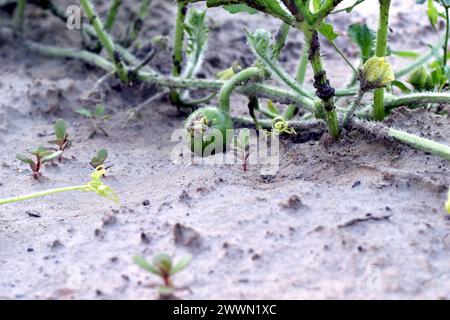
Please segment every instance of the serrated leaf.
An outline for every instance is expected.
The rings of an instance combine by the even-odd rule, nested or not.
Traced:
[[[334,31],[334,27],[330,24],[325,22],[322,22],[319,28],[319,32],[324,36],[331,42],[335,40],[339,35],[339,34]]]
[[[54,127],[55,133],[58,140],[64,140],[66,137],[67,127],[65,122],[63,119],[59,119],[55,122]]]
[[[170,274],[173,275],[180,272],[186,268],[192,260],[192,256],[189,255],[181,259],[171,270]]]
[[[364,64],[368,59],[374,55],[374,44],[376,39],[376,35],[374,31],[369,28],[366,23],[356,23],[349,26],[348,30],[348,34],[351,40],[360,48],[361,56]]]
[[[160,271],[151,264],[148,261],[141,257],[137,256],[136,255],[133,259],[134,263],[141,267],[142,268],[152,273],[153,274],[160,276],[161,275]]]

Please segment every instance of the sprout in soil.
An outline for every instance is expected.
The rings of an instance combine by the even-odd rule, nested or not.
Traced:
[[[55,122],[54,127],[56,139],[48,142],[55,145],[58,147],[57,151],[61,151],[63,153],[68,149],[69,149],[72,143],[72,142],[69,138],[69,134],[67,130],[67,126],[64,120],[63,119],[59,119]],[[63,154],[61,154],[58,159],[61,162]]]
[[[248,159],[250,155],[249,150],[250,152],[250,129],[246,128],[244,128],[239,131],[237,135],[233,138],[233,144],[235,152],[242,162],[242,167],[244,172],[248,171]]]
[[[172,280],[172,277],[186,268],[192,260],[192,256],[187,256],[183,258],[175,264],[172,259],[168,254],[164,253],[157,253],[153,258],[151,263],[141,257],[137,256],[133,259],[136,264],[142,268],[159,277],[160,277],[163,282],[163,284],[159,286],[159,295],[163,298],[171,297],[176,290],[176,288]]]
[[[105,164],[105,162],[108,157],[108,151],[105,149],[100,149],[92,159],[91,158],[90,165],[94,168],[96,168],[100,166]],[[105,168],[108,169],[111,167],[111,166],[107,167]]]
[[[16,156],[19,160],[29,165],[33,173],[33,178],[38,179],[42,175],[40,171],[45,163],[50,162],[55,159],[61,156],[63,152],[61,151],[55,151],[49,150],[43,146],[39,146],[37,149],[31,152],[31,156],[35,156],[36,160],[35,161],[28,157],[24,155],[18,154]]]
[[[4,205],[18,202],[25,201],[32,199],[51,195],[59,193],[76,191],[89,192],[93,192],[102,197],[115,202],[119,204],[120,202],[118,197],[112,189],[112,188],[104,184],[101,178],[106,174],[106,170],[100,165],[91,175],[91,180],[87,183],[85,185],[59,188],[49,190],[35,193],[23,196],[11,197],[13,198],[0,199],[0,205]]]
[[[90,139],[94,138],[96,134],[100,131],[107,137],[109,136],[107,132],[103,127],[109,119],[111,115],[104,114],[106,113],[106,109],[104,105],[100,104],[98,104],[95,108],[95,110],[93,111],[83,108],[77,110],[76,112],[90,119],[91,119],[92,124],[92,128],[91,132],[89,136]]]

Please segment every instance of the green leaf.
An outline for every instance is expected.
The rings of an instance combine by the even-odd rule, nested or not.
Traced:
[[[39,146],[37,149],[31,152],[34,155],[41,158],[48,156],[48,155],[52,154],[52,151],[50,151],[46,148],[43,146]]]
[[[134,263],[141,267],[142,268],[156,275],[161,276],[161,272],[148,262],[148,261],[141,257],[137,256],[136,255],[133,259]]]
[[[97,117],[102,117],[100,116],[104,115],[106,109],[104,105],[100,104],[96,106],[94,114]]]
[[[19,160],[23,162],[32,165],[30,164],[34,164],[34,161],[31,159],[23,155],[19,154],[18,155],[17,153],[16,158]]]
[[[280,115],[280,111],[279,110],[274,103],[270,100],[269,100],[267,104],[268,110],[272,113],[277,114],[275,115]]]
[[[247,13],[253,15],[259,12],[257,10],[250,7],[245,4],[235,4],[233,5],[224,5],[223,8],[227,11],[232,14],[243,13]]]
[[[398,88],[404,93],[410,93],[411,91],[404,83],[398,80],[393,80],[395,81],[391,82],[391,85]]]
[[[51,155],[44,156],[41,160],[42,164],[43,163],[49,162],[55,159],[56,158],[57,158],[63,154],[63,151],[58,151],[56,152],[49,154]]]
[[[186,268],[192,260],[192,255],[191,257],[190,255],[183,258],[171,269],[170,274],[173,275],[180,272]]]
[[[168,254],[164,253],[157,253],[153,258],[153,263],[155,267],[165,273],[170,273],[170,272],[172,269],[172,259]]]
[[[104,164],[108,156],[108,152],[106,149],[102,149],[97,152],[97,154],[91,159],[91,163],[96,167],[100,166],[100,165]]]
[[[364,63],[371,57],[374,55],[374,45],[376,38],[376,33],[372,30],[364,23],[356,23],[349,26],[348,30],[348,34],[350,38],[360,49],[363,62]]]
[[[428,0],[428,3],[427,14],[431,24],[434,26],[437,24],[439,16],[439,13],[437,9],[434,4],[433,0]]]
[[[55,133],[58,140],[64,140],[66,137],[67,127],[65,122],[63,119],[59,119],[55,122],[54,127]]]
[[[92,117],[93,115],[91,111],[84,108],[80,108],[82,109],[77,109],[76,112],[84,116],[88,117]]]
[[[331,42],[335,40],[339,35],[339,34],[334,31],[334,27],[330,24],[325,22],[322,22],[319,28],[319,32],[324,36]]]

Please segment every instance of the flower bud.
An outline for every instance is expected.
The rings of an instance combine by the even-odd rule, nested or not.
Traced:
[[[421,67],[415,70],[410,76],[408,80],[409,83],[417,90],[422,90],[427,88],[429,83],[430,74],[429,74],[424,66],[421,66]]]
[[[364,64],[363,69],[361,73],[361,81],[366,89],[371,89],[382,88],[391,82],[395,80],[394,73],[392,67],[389,62],[387,62],[385,58],[377,57],[372,57]]]

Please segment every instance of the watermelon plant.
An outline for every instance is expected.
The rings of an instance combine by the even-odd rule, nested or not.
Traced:
[[[377,30],[372,30],[365,24],[349,24],[348,35],[360,48],[360,65],[354,66],[336,43],[337,34],[329,18],[331,14],[347,14],[367,0],[355,0],[353,4],[341,9],[342,0],[176,0],[176,15],[174,23],[171,75],[165,75],[152,68],[150,59],[144,63],[136,56],[134,48],[147,18],[151,1],[142,0],[139,12],[132,19],[124,37],[116,39],[109,34],[114,27],[117,14],[122,7],[122,1],[112,1],[104,23],[95,9],[94,1],[80,0],[80,4],[87,19],[83,20],[81,33],[84,40],[82,47],[73,49],[50,46],[26,38],[26,0],[18,0],[11,18],[11,26],[28,50],[48,57],[78,59],[95,66],[116,77],[126,86],[141,82],[157,86],[179,110],[185,112],[204,104],[210,105],[194,111],[188,116],[184,130],[187,144],[194,153],[204,156],[227,150],[234,136],[228,134],[237,123],[282,133],[295,134],[297,128],[307,128],[311,120],[327,126],[329,135],[337,140],[347,131],[354,129],[370,131],[406,144],[412,147],[450,159],[449,147],[379,123],[394,109],[402,106],[412,108],[450,103],[448,53],[450,29],[449,16],[450,0],[416,0],[424,4],[432,27],[438,33],[437,23],[440,19],[445,25],[445,32],[439,35],[442,40],[430,46],[430,52],[420,56],[410,52],[393,50],[389,45],[389,18],[392,0],[375,0],[379,5]],[[234,66],[220,73],[217,78],[207,79],[198,77],[208,45],[210,31],[207,16],[207,9],[220,6],[230,13],[265,14],[272,16],[280,23],[276,35],[252,26],[243,31],[255,58],[252,65],[244,69]],[[349,67],[351,82],[343,88],[337,88],[332,84],[339,82],[329,78],[322,51],[323,41],[328,42]],[[300,33],[305,41],[295,74],[289,74],[278,62],[289,32]],[[230,98],[235,92],[248,98],[249,118],[234,116]],[[55,1],[31,1],[27,2],[48,11],[62,20],[68,18]],[[416,59],[401,70],[393,70],[390,63],[391,55],[407,56]],[[93,136],[98,130],[104,131],[96,120],[107,120],[98,107],[94,112],[84,110],[79,113],[94,120]],[[308,67],[312,70],[313,89],[307,86],[305,77]],[[192,3],[204,3],[206,11],[191,8]],[[205,91],[204,97],[191,98],[193,91]],[[285,106],[283,112],[272,110],[275,104]],[[368,103],[362,98],[372,92],[374,98]],[[219,99],[216,105],[211,104],[216,95]],[[268,84],[271,79],[275,79],[278,85]],[[342,97],[352,98],[350,103]]]

